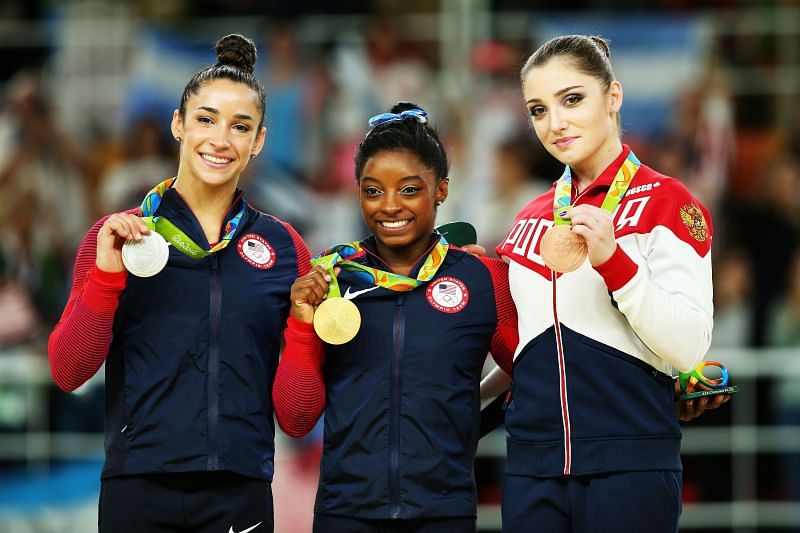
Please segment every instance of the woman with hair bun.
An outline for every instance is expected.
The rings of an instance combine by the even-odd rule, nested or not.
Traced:
[[[506,412],[507,456],[502,506],[504,532],[564,532],[622,531],[677,532],[681,506],[681,432],[676,414],[673,370],[690,371],[702,358],[710,345],[712,326],[711,241],[713,233],[709,213],[680,182],[643,165],[621,140],[620,113],[624,93],[611,68],[609,43],[597,36],[571,35],[552,38],[529,57],[521,72],[524,96],[536,137],[566,168],[552,189],[524,207],[497,252],[509,262],[509,283],[519,317],[519,345],[515,352],[512,389]],[[499,371],[486,378],[483,389],[504,390],[509,378]],[[707,405],[714,408],[727,398],[719,397]]]
[[[289,294],[292,281],[308,272],[310,253],[293,227],[248,205],[237,185],[241,173],[264,146],[265,90],[252,74],[257,52],[251,39],[231,34],[216,43],[217,63],[200,70],[188,82],[172,119],[171,130],[181,149],[177,175],[154,186],[138,208],[104,217],[91,228],[78,249],[69,301],[50,337],[49,352],[52,376],[60,388],[71,392],[93,376],[105,361],[106,405],[106,457],[101,476],[99,532],[208,531],[273,531],[271,482],[273,474],[274,429],[271,387],[278,361],[282,330],[289,312]]]
[[[370,120],[370,128],[354,159],[362,215],[372,234],[363,240],[331,247],[315,258],[313,271],[294,282],[291,294],[291,313],[285,333],[286,345],[272,392],[278,423],[290,436],[303,436],[324,413],[324,436],[320,478],[315,509],[314,532],[324,533],[476,532],[476,490],[473,466],[480,428],[480,377],[488,350],[507,373],[516,341],[516,317],[508,290],[506,265],[502,261],[476,257],[452,245],[434,229],[437,209],[448,197],[448,158],[436,131],[429,125],[426,112],[414,104],[402,103]],[[319,327],[320,316],[337,326],[332,328]],[[326,311],[335,302],[347,311]]]

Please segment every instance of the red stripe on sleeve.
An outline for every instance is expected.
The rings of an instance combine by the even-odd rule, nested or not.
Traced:
[[[73,285],[63,314],[51,333],[48,344],[48,352],[52,377],[57,385],[65,391],[73,391],[92,377],[103,363],[108,353],[112,337],[112,326],[120,295],[126,286],[127,272],[111,273],[100,271],[95,267],[97,233],[108,217],[104,217],[91,228],[79,247],[73,271]]]
[[[314,331],[313,325],[302,322],[290,315],[284,332],[285,346],[277,371],[272,390],[273,403],[278,424],[287,435],[294,437],[300,437],[308,433],[314,426],[320,417],[325,407],[325,386],[322,368],[324,361],[323,344]]]
[[[510,291],[508,276],[508,265],[504,261],[494,258],[478,257],[488,269],[492,279],[494,289],[497,315],[497,325],[491,341],[491,352],[494,359],[501,368],[511,377],[513,358],[519,339],[517,321],[517,312]]]
[[[311,267],[310,263],[311,255],[309,248],[303,239],[295,229],[289,224],[278,219],[287,230],[289,232],[296,249],[298,268],[298,277],[301,277],[305,275],[310,271]]]

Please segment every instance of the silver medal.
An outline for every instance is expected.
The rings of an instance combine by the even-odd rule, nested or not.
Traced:
[[[169,257],[169,245],[165,239],[159,234],[152,230],[149,234],[143,235],[142,241],[127,240],[122,247],[122,256],[123,264],[130,273],[139,277],[150,277],[155,275],[161,271],[166,265]]]

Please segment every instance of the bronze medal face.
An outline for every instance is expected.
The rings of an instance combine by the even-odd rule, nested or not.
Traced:
[[[587,257],[588,250],[585,240],[573,232],[570,225],[555,225],[547,230],[540,243],[540,254],[545,264],[554,271],[561,273],[571,272],[580,267]]]
[[[348,342],[354,338],[360,329],[361,321],[360,313],[356,305],[348,299],[340,297],[334,297],[326,300],[316,309],[313,321],[314,328],[317,334],[324,342],[334,345],[339,345]]]

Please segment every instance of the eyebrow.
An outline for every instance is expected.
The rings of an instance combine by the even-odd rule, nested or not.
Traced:
[[[400,182],[418,180],[423,181],[425,180],[421,177],[417,175],[411,175],[400,178]],[[361,179],[362,183],[367,180],[371,180],[380,183],[380,180],[377,178],[369,176],[365,176]]]
[[[570,86],[562,89],[558,91],[553,95],[557,97],[565,93],[578,88],[582,88],[584,87],[580,85],[576,85],[574,86]],[[537,98],[533,98],[528,100],[527,99],[526,103],[530,103],[542,101],[541,100]]]
[[[206,106],[200,106],[196,109],[204,110],[213,114],[218,115],[220,114],[218,109]],[[252,116],[245,114],[234,114],[234,118],[241,120],[253,120]]]

